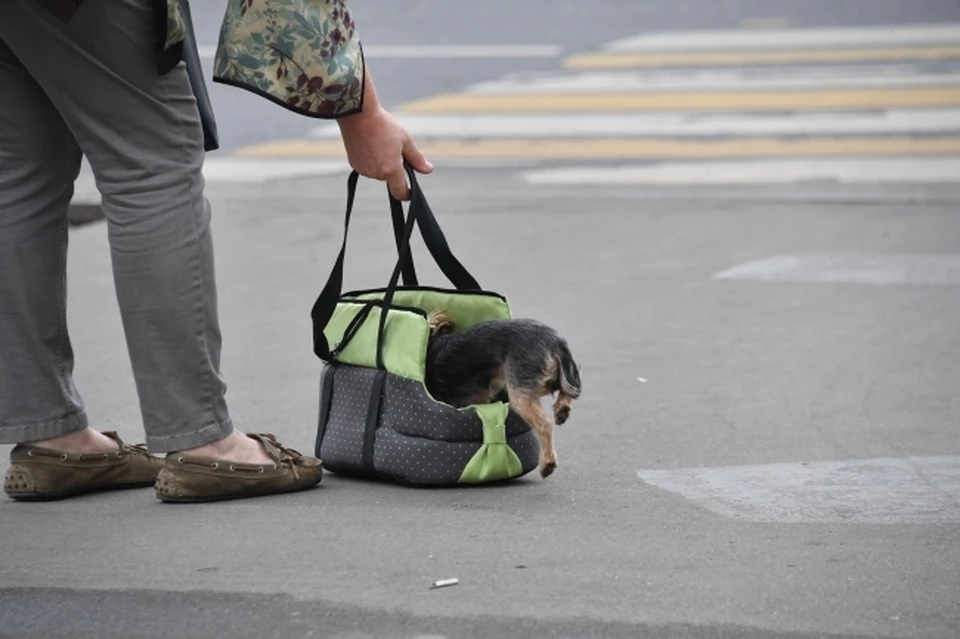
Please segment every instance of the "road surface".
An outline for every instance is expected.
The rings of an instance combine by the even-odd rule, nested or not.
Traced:
[[[365,39],[383,49],[370,59],[386,102],[417,132],[438,170],[421,181],[456,253],[484,286],[507,295],[515,314],[548,321],[566,336],[583,366],[585,392],[557,437],[560,468],[547,481],[531,475],[504,486],[434,491],[328,477],[310,493],[197,507],[160,504],[149,489],[41,505],[0,501],[0,637],[427,637],[954,638],[960,636],[960,201],[956,72],[960,63],[960,9],[955,2],[505,2],[479,3],[413,2],[400,11],[382,1],[354,4]],[[213,89],[225,145],[208,162],[231,410],[242,429],[273,432],[305,453],[313,448],[320,363],[311,353],[309,310],[339,246],[346,174],[326,122],[296,118],[255,97],[219,85]],[[113,293],[104,225],[75,228],[71,236],[69,310],[79,386],[95,424],[135,441],[140,419]],[[347,264],[347,286],[382,286],[393,261],[383,186],[363,181]],[[201,42],[215,44],[219,8],[195,2]],[[416,249],[422,279],[443,284]],[[527,53],[502,59],[489,44]],[[456,586],[431,591],[432,581],[459,578]]]

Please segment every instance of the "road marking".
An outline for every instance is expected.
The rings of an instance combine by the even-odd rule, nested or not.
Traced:
[[[877,27],[664,32],[647,33],[612,43],[596,54],[609,69],[584,73],[523,73],[474,84],[454,94],[438,95],[404,105],[395,112],[430,158],[443,162],[531,163],[543,160],[657,160],[661,164],[606,169],[606,176],[576,168],[566,173],[536,171],[525,176],[533,184],[571,178],[580,183],[705,183],[779,183],[793,176],[797,180],[924,182],[957,182],[950,156],[960,155],[960,23]],[[338,127],[326,121],[313,129],[308,139],[273,141],[239,150],[239,157],[264,159],[279,158],[345,159]],[[443,57],[505,55],[560,55],[560,47],[535,45],[407,45],[369,49],[371,55]],[[644,69],[643,64],[704,62],[704,68]],[[804,162],[766,162],[756,170],[737,160],[804,158]],[[668,160],[714,160],[702,175],[692,175],[693,165]],[[886,163],[857,165],[851,159],[871,157]],[[724,64],[741,64],[745,60],[757,65],[723,69]]]
[[[960,43],[960,23],[936,24],[863,26],[829,28],[807,27],[761,30],[749,30],[743,29],[719,30],[669,31],[645,33],[611,42],[604,46],[603,50],[620,52],[679,51],[709,50],[714,51],[732,50],[739,51],[759,49],[765,50],[790,48],[823,47],[905,46],[923,44]]]
[[[469,139],[474,138],[533,138],[682,137],[821,135],[858,135],[951,133],[960,135],[960,109],[926,110],[896,110],[869,112],[838,112],[731,114],[676,113],[576,114],[415,114],[396,113],[398,120],[421,142],[429,138]],[[311,131],[311,137],[322,139],[340,139],[340,130],[336,124],[325,124]]]
[[[364,55],[373,58],[442,58],[541,58],[558,57],[564,52],[560,45],[533,45],[495,44],[493,45],[376,45],[364,46]],[[206,58],[214,58],[217,49],[217,45],[206,45],[198,47],[199,56]]]
[[[712,279],[769,281],[803,283],[846,283],[876,285],[960,285],[960,254],[954,253],[937,254],[888,254],[872,255],[850,254],[821,254],[779,255],[741,264],[714,274]]]
[[[351,169],[345,160],[263,159],[234,157],[206,158],[202,172],[207,184],[263,184],[280,180],[328,176],[348,173]],[[92,173],[88,170],[82,170],[75,183],[74,196],[71,201],[76,204],[95,204],[100,202],[101,198]]]
[[[951,64],[949,68],[931,74],[925,65],[909,63],[870,66],[858,65],[724,68],[718,69],[685,69],[584,72],[561,74],[544,72],[511,75],[501,79],[479,83],[466,87],[461,93],[479,94],[600,93],[647,93],[667,91],[748,90],[787,90],[821,88],[879,88],[960,85],[960,64]]]
[[[263,183],[279,180],[334,175],[349,171],[349,166],[340,161],[313,161],[274,159],[268,161],[225,157],[207,159],[204,164],[203,171],[206,182],[240,184]]]
[[[677,494],[718,515],[754,522],[775,523],[926,524],[960,523],[960,456],[942,456],[868,459],[803,463],[791,463],[668,470],[637,470],[638,477],[647,484]]]
[[[693,66],[728,66],[768,64],[863,62],[926,60],[943,60],[960,58],[960,46],[945,47],[923,47],[909,48],[810,50],[725,52],[693,52],[646,54],[612,53],[592,53],[568,57],[564,62],[564,67],[571,69],[598,69],[646,67]]]
[[[285,180],[342,175],[349,173],[351,169],[342,151],[342,143],[337,142],[341,149],[341,154],[329,153],[324,159],[260,158],[252,156],[237,155],[205,159],[203,174],[207,185],[260,185]],[[506,166],[517,168],[528,168],[537,164],[536,160],[518,159],[510,160],[479,158],[455,159],[446,164],[446,168],[502,168]],[[99,204],[101,197],[93,175],[88,169],[84,168],[76,180],[72,203],[83,205]]]
[[[573,167],[526,172],[521,177],[529,185],[569,185],[616,186],[634,185],[655,186],[737,184],[746,185],[791,183],[799,181],[823,180],[844,183],[960,183],[960,157],[941,158],[878,158],[778,160],[750,161],[678,162],[610,167]]]
[[[700,140],[610,139],[569,140],[547,139],[539,140],[523,139],[481,140],[474,142],[459,140],[428,140],[417,146],[431,159],[475,158],[534,159],[635,159],[726,158],[802,156],[846,156],[911,154],[916,155],[960,154],[960,137],[918,138],[905,137],[865,138],[809,138],[790,140],[766,138]],[[270,142],[241,149],[237,155],[249,157],[344,157],[343,145],[337,141],[295,139]]]
[[[670,93],[540,94],[521,95],[513,94],[450,94],[433,97],[406,105],[403,111],[418,113],[453,112],[559,112],[584,111],[590,112],[629,111],[716,111],[729,110],[746,111],[889,108],[902,107],[960,106],[960,87],[943,88],[865,89],[825,91],[732,92],[676,92]]]

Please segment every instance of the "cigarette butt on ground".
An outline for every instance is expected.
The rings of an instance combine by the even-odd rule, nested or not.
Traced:
[[[445,579],[434,581],[431,586],[431,589],[435,589],[457,585],[460,581],[456,578],[448,578],[450,579]]]

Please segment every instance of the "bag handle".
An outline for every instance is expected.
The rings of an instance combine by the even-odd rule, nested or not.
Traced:
[[[482,290],[477,281],[458,260],[453,254],[446,239],[424,194],[418,183],[414,169],[407,163],[403,163],[409,179],[411,190],[410,213],[416,216],[416,222],[428,250],[441,271],[457,290]],[[400,206],[400,202],[396,200],[390,195],[391,205]],[[404,241],[409,244],[409,235]],[[412,257],[407,256],[411,261],[412,267]]]
[[[404,223],[401,202],[389,195],[394,231],[399,257],[384,296],[378,333],[377,365],[382,368],[382,336],[386,315],[390,307],[401,273],[405,285],[416,285],[417,280],[410,251],[410,240],[414,222],[418,226],[427,248],[442,272],[457,290],[481,290],[479,284],[460,262],[453,255],[442,231],[417,181],[414,170],[406,162],[404,166],[410,182],[411,194],[408,217]],[[325,285],[311,309],[313,328],[314,352],[318,358],[327,361],[331,358],[331,351],[323,330],[331,318],[342,293],[344,261],[349,228],[359,176],[356,171],[352,171],[347,180],[347,201],[344,222],[344,233],[340,251]]]
[[[390,196],[390,202],[391,214],[398,255],[401,253],[404,229],[404,214],[401,202]],[[412,259],[412,254],[408,254],[408,258],[404,262],[404,266],[402,272],[403,282],[405,286],[418,286],[418,280]],[[389,187],[387,191],[389,195]]]

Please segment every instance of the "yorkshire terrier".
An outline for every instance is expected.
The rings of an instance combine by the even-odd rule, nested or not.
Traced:
[[[567,342],[551,327],[530,319],[509,319],[485,321],[460,332],[442,309],[428,313],[430,335],[427,350],[425,386],[434,399],[458,408],[503,399],[535,431],[540,444],[539,470],[542,477],[548,477],[557,467],[557,457],[553,442],[553,422],[560,426],[568,419],[574,401],[581,393],[580,370],[572,355]],[[541,405],[541,397],[557,393],[553,406],[554,420],[550,419]]]

